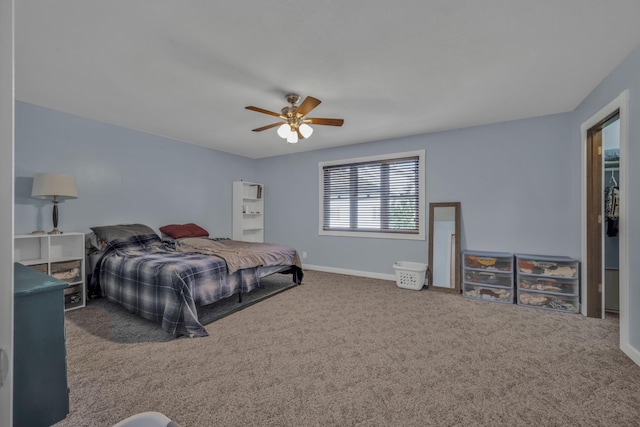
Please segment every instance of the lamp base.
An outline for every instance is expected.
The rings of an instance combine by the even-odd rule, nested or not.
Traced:
[[[54,196],[53,203],[53,221],[54,229],[47,234],[52,235],[59,235],[64,233],[58,229],[58,217],[59,219],[58,210],[58,203],[57,196]]]

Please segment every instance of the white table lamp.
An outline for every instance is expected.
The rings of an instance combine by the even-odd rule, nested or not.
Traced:
[[[52,200],[53,204],[53,223],[54,229],[48,234],[62,234],[62,231],[58,230],[58,201],[68,199],[74,199],[78,197],[77,189],[75,180],[73,176],[53,174],[49,173],[39,173],[34,176],[31,198]]]

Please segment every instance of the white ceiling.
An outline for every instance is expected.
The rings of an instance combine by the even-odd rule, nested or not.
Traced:
[[[636,0],[354,0],[343,1],[273,0],[178,1],[166,0],[58,0],[54,1],[20,0],[15,5],[16,39],[16,96],[18,100],[251,158],[265,157],[570,111],[640,42],[640,1]],[[286,105],[284,94],[291,91],[323,100],[310,116],[345,119],[344,127],[315,126],[311,138],[292,145],[278,137],[275,128],[257,134],[249,130],[275,122],[277,118],[243,109],[247,104],[278,112]]]

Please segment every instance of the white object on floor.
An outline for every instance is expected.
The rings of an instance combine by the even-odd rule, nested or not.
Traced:
[[[129,417],[112,426],[115,427],[166,427],[170,425],[177,427],[177,424],[173,423],[168,417],[161,413],[157,412],[144,412]]]
[[[416,290],[421,290],[425,283],[427,269],[428,267],[426,264],[400,261],[393,264],[393,266],[396,272],[397,282],[397,286],[401,288]]]

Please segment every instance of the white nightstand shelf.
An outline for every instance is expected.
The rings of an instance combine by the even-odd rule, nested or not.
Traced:
[[[69,310],[84,307],[86,303],[84,237],[83,233],[71,232],[57,235],[44,234],[40,235],[16,235],[14,241],[14,261],[51,276],[67,282],[70,286],[64,290],[65,310]]]

